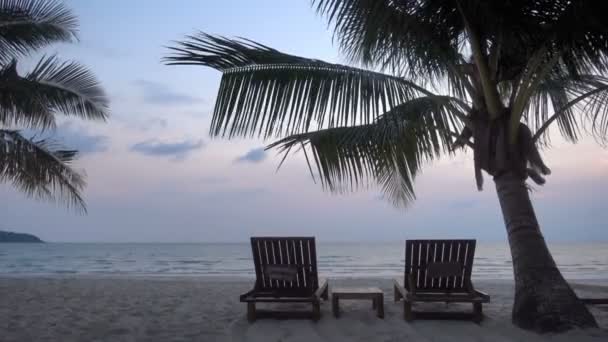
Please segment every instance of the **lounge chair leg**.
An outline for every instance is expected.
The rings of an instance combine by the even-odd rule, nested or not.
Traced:
[[[394,287],[394,301],[397,302],[402,299],[402,296],[399,290],[395,284]]]
[[[404,300],[404,319],[409,322],[413,320],[414,318],[414,316],[412,310],[412,303],[406,300]]]
[[[475,323],[479,323],[482,321],[483,317],[482,307],[482,303],[473,303],[473,320]]]
[[[255,303],[247,303],[247,318],[249,322],[255,322],[256,318],[256,312]]]
[[[339,297],[334,294],[332,296],[332,311],[335,318],[339,318],[339,313],[340,315],[339,308]]]
[[[376,300],[377,312],[377,316],[382,319],[384,318],[384,298],[382,294]]]
[[[312,320],[316,322],[317,321],[320,319],[320,303],[318,302],[313,302],[312,305],[313,309]]]

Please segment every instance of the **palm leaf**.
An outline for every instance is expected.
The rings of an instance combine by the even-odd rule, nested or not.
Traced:
[[[595,73],[598,71],[602,73],[608,70],[608,24],[605,19],[605,14],[608,9],[608,4],[604,1],[575,1],[559,0],[554,5],[554,14],[545,11],[546,24],[543,31],[536,32],[550,38],[551,43],[563,52],[561,57],[566,69],[572,76]],[[544,7],[548,7],[545,2]]]
[[[338,40],[342,51],[353,60],[361,62],[365,65],[387,67],[399,74],[407,74],[412,77],[436,78],[448,71],[450,65],[454,65],[461,60],[458,50],[460,39],[458,31],[450,31],[439,28],[433,22],[418,15],[417,11],[421,8],[413,3],[385,0],[314,0],[316,11],[327,17],[328,23],[334,27],[335,36]]]
[[[223,72],[211,126],[211,134],[231,137],[236,136],[257,135],[265,138],[306,132],[315,129],[370,123],[382,113],[397,105],[415,97],[425,90],[413,83],[400,78],[366,70],[289,55],[251,41],[241,39],[234,40],[202,34],[193,36],[171,48],[175,53],[164,60],[169,64],[202,65],[212,67]]]
[[[423,162],[432,160],[444,153],[452,151],[452,138],[458,135],[451,131],[462,126],[457,116],[451,112],[457,105],[444,98],[421,97],[395,107],[380,117],[372,124],[327,129],[289,136],[268,146],[268,148],[276,148],[286,156],[296,147],[310,150],[324,187],[334,192],[341,193],[367,187],[374,184],[381,187],[385,196],[396,206],[405,206],[415,198],[413,181]]]
[[[78,210],[86,212],[86,207],[81,192],[85,185],[84,177],[72,169],[69,164],[76,156],[76,151],[62,150],[57,148],[55,143],[45,140],[37,141],[25,138],[17,131],[7,130],[0,130],[0,182],[10,182],[18,189],[30,196],[36,198],[64,202]]]
[[[608,79],[602,76],[590,75],[582,75],[577,79],[565,78],[547,79],[540,85],[538,90],[531,99],[531,103],[524,117],[527,124],[535,133],[534,139],[545,144],[549,142],[549,128],[556,123],[561,134],[567,141],[577,142],[585,127],[591,127],[587,131],[600,140],[605,139],[607,131],[608,103]],[[550,108],[554,109],[553,113],[549,115]]]
[[[607,82],[593,90],[581,95],[572,101],[580,100],[576,104],[577,109],[585,113],[585,117],[589,121],[591,126],[590,133],[601,143],[605,145],[608,144],[608,82]]]
[[[62,42],[71,41],[75,38],[78,24],[77,19],[69,9],[59,1],[49,0],[0,0],[0,62],[22,55],[27,55],[35,50],[55,42]]]
[[[562,136],[568,141],[575,142],[579,140],[581,126],[579,119],[574,110],[574,106],[568,106],[570,95],[567,89],[561,86],[553,85],[552,79],[542,83],[530,100],[530,104],[526,107],[523,115],[524,121],[532,131],[538,131],[549,119],[550,108],[562,109],[563,113],[557,118],[557,125]],[[544,145],[549,143],[549,135],[544,135]]]
[[[415,198],[413,186],[413,180],[420,165],[419,157],[414,147],[416,143],[407,138],[409,132],[402,126],[396,126],[382,127],[375,124],[368,125],[334,128],[291,136],[276,142],[268,147],[278,147],[279,152],[287,154],[295,147],[301,147],[311,150],[314,162],[323,184],[324,188],[336,193],[342,193],[368,187],[373,184],[381,185],[385,194],[397,205],[405,205]]]
[[[97,120],[105,120],[108,115],[108,100],[103,90],[94,76],[89,70],[75,62],[62,62],[54,57],[46,57],[41,59],[35,68],[24,77],[18,76],[15,60],[0,70],[0,122],[6,126],[17,125],[23,125],[33,128],[48,128],[53,126],[55,122],[55,114],[71,115],[86,119]]]

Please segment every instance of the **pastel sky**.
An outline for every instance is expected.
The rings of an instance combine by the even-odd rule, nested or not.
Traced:
[[[289,53],[336,62],[342,61],[323,20],[315,14],[307,0],[224,0],[220,1],[112,0],[68,0],[67,4],[81,20],[80,43],[71,45],[57,45],[45,52],[82,62],[95,72],[110,96],[112,116],[107,124],[62,119],[54,136],[67,146],[77,148],[84,152],[75,167],[86,170],[88,186],[84,193],[90,214],[82,216],[55,204],[32,201],[5,184],[0,186],[0,229],[31,232],[48,241],[169,242],[245,241],[250,235],[315,235],[318,239],[336,241],[368,240],[383,241],[419,237],[459,237],[504,242],[506,236],[494,188],[490,178],[486,176],[486,190],[476,191],[470,153],[444,159],[428,166],[417,180],[417,201],[406,210],[396,209],[382,199],[378,190],[372,189],[346,196],[328,194],[312,181],[302,156],[292,157],[276,172],[280,159],[273,151],[265,152],[261,149],[267,142],[256,140],[223,140],[210,138],[207,133],[220,76],[220,72],[200,67],[168,67],[159,63],[170,43],[198,30],[232,37],[244,36]],[[582,240],[591,241],[608,240],[608,150],[598,147],[592,139],[586,139],[575,146],[556,140],[544,158],[553,171],[544,187],[535,187],[532,195],[543,230],[550,241]]]

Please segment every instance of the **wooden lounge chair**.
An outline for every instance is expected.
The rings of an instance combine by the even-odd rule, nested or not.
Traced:
[[[247,319],[252,322],[259,318],[271,317],[276,318],[309,318],[317,321],[320,317],[320,305],[321,299],[328,300],[328,289],[326,281],[319,281],[317,271],[315,237],[252,237],[251,241],[256,277],[254,288],[250,291],[240,296],[240,301],[247,303]],[[289,311],[280,311],[256,310],[256,303],[311,303],[313,312]]]
[[[471,276],[476,240],[407,240],[405,248],[405,276],[403,280],[395,280],[394,287],[395,302],[403,299],[405,320],[410,321],[416,318],[439,319],[471,319],[476,322],[480,322],[483,318],[482,311],[482,304],[491,301],[489,296],[474,289],[471,280]],[[411,305],[416,302],[473,303],[473,313],[424,312],[414,312]]]

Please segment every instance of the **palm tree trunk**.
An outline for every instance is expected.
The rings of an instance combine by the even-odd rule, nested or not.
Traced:
[[[515,284],[515,296],[512,314],[512,320],[514,324],[524,329],[534,330],[540,332],[554,332],[567,330],[576,327],[582,328],[597,327],[596,321],[565,280],[556,265],[548,249],[536,218],[525,181],[510,173],[506,173],[494,179],[507,231],[512,256]]]

